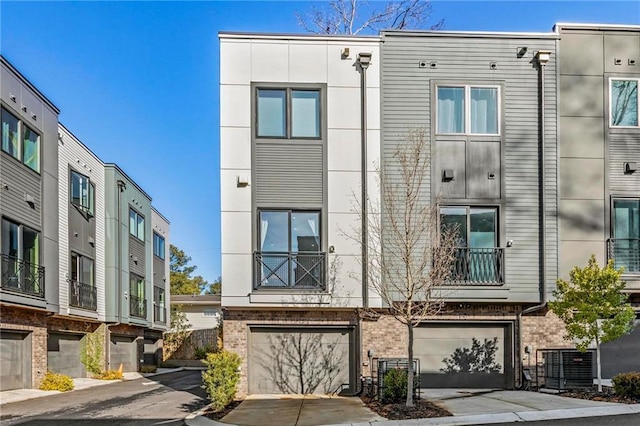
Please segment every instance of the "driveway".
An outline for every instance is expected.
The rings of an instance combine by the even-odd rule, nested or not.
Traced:
[[[318,395],[250,395],[239,406],[221,420],[225,423],[242,426],[303,426],[380,421],[384,419],[367,408],[358,397],[345,397]]]

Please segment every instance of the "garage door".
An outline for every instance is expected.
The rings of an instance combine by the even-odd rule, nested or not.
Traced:
[[[602,374],[603,378],[611,378],[615,375],[620,373],[632,371],[640,371],[640,357],[638,354],[638,348],[640,348],[640,320],[636,320],[634,330],[629,334],[621,337],[611,342],[605,343],[601,345]]]
[[[25,388],[30,387],[28,383],[30,377],[29,373],[31,366],[31,355],[30,348],[28,344],[27,334],[0,331],[0,391]]]
[[[469,324],[432,324],[415,329],[414,340],[414,356],[420,360],[421,387],[432,388],[460,387],[465,388],[510,388],[513,374],[510,359],[511,348],[510,327],[499,325]]]
[[[269,329],[251,328],[248,370],[249,378],[249,392],[255,394],[275,393],[280,394],[324,394],[339,391],[343,384],[350,388],[354,381],[350,380],[350,373],[353,369],[353,332],[348,329]]]
[[[110,339],[110,369],[119,369],[121,364],[123,365],[123,371],[128,372],[137,371],[137,345],[135,338],[127,336],[116,336],[112,335]]]
[[[47,350],[48,369],[53,372],[67,375],[74,378],[86,377],[86,371],[80,359],[81,347],[81,340],[84,335],[62,334],[51,333],[48,337]]]

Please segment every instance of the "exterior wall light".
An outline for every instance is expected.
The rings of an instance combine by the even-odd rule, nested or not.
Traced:
[[[551,51],[545,51],[541,50],[536,52],[535,57],[538,63],[542,65],[544,65],[548,63],[550,59],[551,53]]]

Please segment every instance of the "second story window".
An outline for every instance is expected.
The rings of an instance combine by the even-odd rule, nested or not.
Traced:
[[[610,127],[638,127],[640,122],[638,96],[638,84],[640,79],[610,79]]]
[[[142,241],[145,241],[145,235],[144,216],[140,215],[136,210],[130,209],[130,216],[129,225],[130,235],[131,235]]]
[[[636,198],[617,198],[612,200],[613,205],[611,219],[611,237],[608,242],[608,258],[613,259],[616,268],[624,267],[626,274],[636,274],[640,273],[640,199]]]
[[[165,258],[165,239],[159,235],[154,232],[153,235],[153,252],[155,256],[159,258],[164,260]]]
[[[7,288],[17,291],[42,297],[44,296],[44,269],[40,264],[40,236],[39,232],[18,223],[2,218],[0,240],[0,249],[2,263],[1,274],[1,288]]]
[[[256,138],[302,139],[321,139],[321,95],[319,89],[265,88],[258,88],[256,104]]]
[[[94,215],[95,192],[93,184],[91,184],[89,178],[72,170],[71,173],[71,203],[81,210],[90,215]]]
[[[464,134],[495,135],[499,134],[499,116],[498,87],[470,86],[437,86],[437,134]]]
[[[1,149],[5,152],[26,165],[26,166],[39,173],[40,171],[40,135],[7,110],[3,108],[1,110],[2,134],[2,140]]]
[[[94,260],[71,251],[71,259],[69,279],[69,302],[71,306],[78,307],[95,311],[97,307],[97,290],[95,284],[95,273]]]

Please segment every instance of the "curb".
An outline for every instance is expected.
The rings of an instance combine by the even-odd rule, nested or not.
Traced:
[[[200,408],[199,410],[188,415],[183,419],[184,423],[188,426],[233,426],[228,424],[219,422],[208,418],[203,415],[207,407],[207,406]]]

